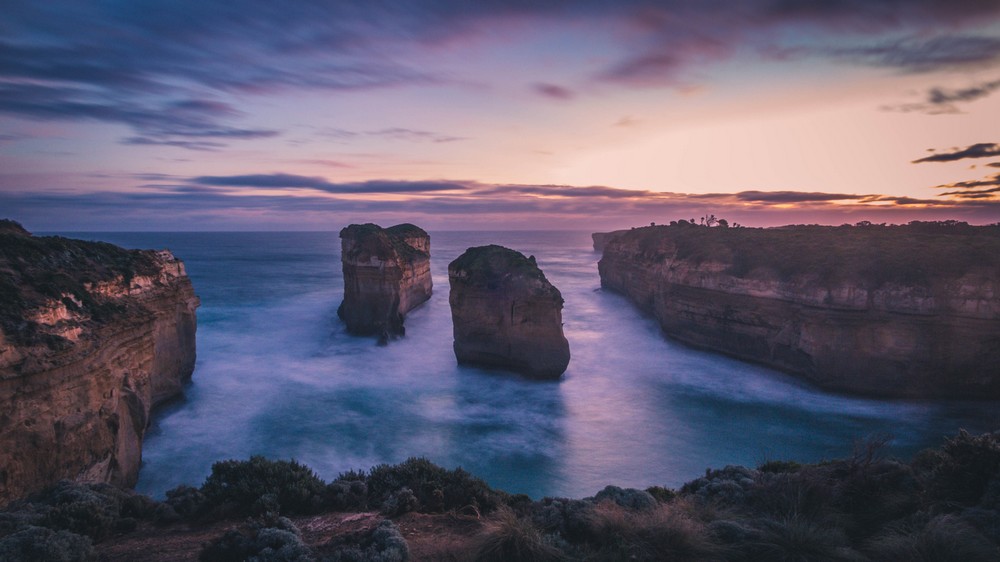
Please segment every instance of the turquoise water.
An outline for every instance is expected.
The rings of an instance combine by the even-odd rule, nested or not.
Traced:
[[[156,496],[181,483],[200,485],[214,461],[260,454],[275,458],[296,458],[330,480],[345,471],[422,456],[448,468],[462,466],[495,486],[531,496],[590,496],[610,482],[622,486],[678,485],[701,475],[706,468],[783,459],[813,461],[850,454],[853,442],[879,432],[894,435],[891,453],[906,458],[921,448],[938,445],[961,426],[977,433],[1000,428],[999,403],[882,401],[822,393],[778,372],[686,347],[663,338],[653,320],[638,313],[623,297],[602,290],[588,232],[432,233],[433,298],[406,318],[407,337],[380,348],[373,339],[349,337],[335,315],[343,293],[337,232],[322,233],[73,233],[74,237],[103,240],[134,248],[169,248],[185,262],[203,306],[199,309],[198,363],[184,398],[157,411],[145,442],[138,490]],[[446,265],[469,246],[498,243],[532,255],[565,298],[564,321],[573,359],[560,382],[533,382],[513,375],[457,366],[454,360]]]

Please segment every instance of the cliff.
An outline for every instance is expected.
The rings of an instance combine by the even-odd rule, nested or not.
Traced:
[[[0,221],[0,334],[0,444],[0,504],[62,479],[133,486],[140,468],[142,440],[152,407],[179,393],[193,371],[195,359],[195,310],[199,303],[182,263],[167,251],[130,251],[105,243],[77,241],[59,237],[33,237],[11,221]]]
[[[633,229],[610,241],[598,266],[603,287],[623,293],[641,309],[655,316],[666,334],[685,343],[788,371],[827,389],[878,396],[1000,398],[1000,228],[948,223],[914,223],[906,226],[828,227],[804,226],[763,229],[708,228],[684,224]]]
[[[615,230],[617,231],[592,233],[591,237],[592,237],[594,251],[599,252],[603,252],[609,241],[613,238],[628,231],[629,230]]]
[[[533,257],[527,258],[521,253],[499,246],[471,247],[461,256],[449,264],[450,302],[453,321],[455,354],[459,364],[473,364],[511,369],[535,378],[559,378],[565,370],[570,358],[569,346],[562,329],[561,311],[563,302],[560,292],[546,279]]]
[[[429,299],[432,293],[432,282],[430,270],[430,238],[426,232],[411,224],[403,224],[384,229],[373,223],[359,225],[353,224],[341,230],[344,289],[344,299],[338,310],[338,315],[345,323],[349,332],[358,335],[379,335],[385,342],[389,337],[405,334],[403,323],[406,313]]]

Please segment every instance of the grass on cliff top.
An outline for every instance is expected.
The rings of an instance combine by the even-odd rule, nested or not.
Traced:
[[[508,273],[514,273],[545,280],[544,274],[538,266],[533,256],[527,257],[517,251],[502,246],[490,244],[485,246],[471,247],[449,264],[449,270],[463,270],[473,274],[480,274],[488,276],[502,275]]]
[[[38,306],[51,299],[62,300],[70,310],[79,310],[98,322],[103,322],[120,310],[117,305],[92,296],[85,288],[85,284],[112,280],[121,275],[127,282],[137,275],[154,275],[157,271],[157,262],[150,252],[124,249],[108,243],[80,241],[61,237],[33,237],[12,220],[0,226],[0,327],[13,343],[24,345],[44,343],[57,348],[60,339],[40,333],[37,326],[25,320],[25,315]]]
[[[683,223],[639,228],[627,231],[612,244],[637,244],[643,258],[659,261],[675,254],[677,258],[697,263],[712,261],[728,264],[728,273],[738,277],[770,273],[785,281],[797,276],[812,275],[829,280],[859,281],[875,287],[887,282],[911,285],[927,284],[936,279],[955,279],[974,270],[983,270],[1000,275],[1000,226],[975,226],[949,221],[941,223],[914,222],[907,225],[826,226],[802,225],[773,228],[711,228]]]

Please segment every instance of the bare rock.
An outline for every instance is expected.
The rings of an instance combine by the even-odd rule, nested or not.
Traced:
[[[496,245],[471,248],[449,265],[450,297],[454,331],[454,349],[459,363],[510,369],[535,378],[559,378],[567,367],[570,357],[569,345],[563,333],[561,313],[563,302],[560,292],[545,277],[533,257],[527,258],[521,253]]]
[[[87,483],[106,482],[127,486],[135,484],[141,462],[141,447],[151,408],[179,393],[194,369],[197,298],[181,261],[167,251],[126,250],[110,244],[53,237],[35,237],[8,224],[0,228],[0,403],[5,405],[0,415],[0,504],[64,479]]]
[[[360,225],[353,224],[341,230],[344,289],[344,299],[338,310],[338,315],[345,323],[349,332],[356,335],[376,335],[385,339],[404,334],[404,320],[406,313],[429,299],[432,293],[432,282],[430,270],[430,237],[425,231],[411,224],[402,224],[384,229],[377,225],[369,223]]]

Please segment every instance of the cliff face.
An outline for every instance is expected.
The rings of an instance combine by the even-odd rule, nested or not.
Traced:
[[[565,370],[570,358],[569,346],[562,329],[561,311],[563,302],[560,292],[547,280],[533,258],[526,258],[518,252],[500,246],[492,245],[469,249],[449,265],[450,296],[454,334],[454,348],[458,362],[511,369],[535,378],[559,378]]]
[[[1000,397],[1000,232],[991,228],[867,227],[795,227],[779,229],[728,229],[688,226],[638,228],[610,241],[598,266],[603,286],[624,294],[638,306],[656,317],[666,334],[685,343],[768,365],[803,377],[824,388],[871,395],[902,397]]]
[[[141,464],[141,446],[151,407],[179,393],[194,369],[197,297],[180,261],[167,251],[129,251],[111,245],[52,237],[38,238],[10,229],[0,231],[0,369],[0,474],[0,504],[62,479],[133,486]]]
[[[379,335],[385,340],[392,336],[404,334],[403,322],[406,313],[429,299],[432,293],[432,282],[430,270],[430,238],[426,232],[412,224],[403,224],[384,229],[371,223],[362,225],[351,225],[341,230],[344,286],[344,299],[338,310],[338,315],[345,323],[349,332],[358,335]]]
[[[608,243],[615,237],[629,231],[627,230],[616,230],[618,231],[592,233],[592,238],[594,251],[599,252],[603,252]]]

